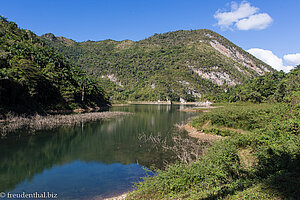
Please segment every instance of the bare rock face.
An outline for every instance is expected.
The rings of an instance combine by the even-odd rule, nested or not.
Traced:
[[[115,83],[117,85],[121,87],[124,87],[122,84],[114,74],[109,74],[105,76],[103,75],[102,74],[101,78],[107,78],[111,81]]]
[[[187,31],[183,30],[157,34],[143,40],[137,41],[125,40],[121,41],[107,40],[94,42],[90,41],[74,43],[63,37],[56,37],[52,34],[47,34],[43,36],[53,47],[58,49],[62,53],[73,63],[81,66],[95,75],[102,78],[110,80],[114,88],[112,94],[119,98],[128,98],[132,100],[147,100],[152,99],[166,101],[167,97],[174,101],[195,101],[225,90],[250,78],[263,75],[267,72],[275,71],[268,65],[253,56],[217,33],[206,29],[200,29]]]
[[[202,66],[198,64],[190,65],[189,61],[186,67],[188,68],[202,78],[209,80],[213,83],[219,86],[233,86],[242,83],[240,76],[249,77],[264,75],[266,72],[270,72],[274,71],[270,66],[264,63],[253,56],[232,43],[225,38],[220,35],[209,30],[195,30],[199,32],[198,36],[199,40],[191,41],[187,45],[195,45],[205,53],[210,54],[217,54],[211,50],[207,51],[205,50],[212,48],[224,59],[224,63],[231,63],[231,69],[225,69],[223,64],[210,66]],[[237,73],[237,71],[241,75],[233,75]]]
[[[208,71],[202,70],[198,68],[192,67],[194,66],[189,66],[193,71],[203,78],[211,80],[214,83],[220,86],[221,85],[225,85],[233,86],[240,82],[236,82],[233,78],[232,80],[229,75],[225,72],[213,71]],[[216,67],[215,65],[214,69],[218,69],[217,65]]]
[[[249,55],[245,55],[245,53],[242,53],[235,48],[234,47],[228,48],[223,45],[216,40],[212,40],[214,41],[210,41],[210,45],[222,54],[240,64],[254,71],[260,75],[262,75],[266,72],[270,72],[270,71],[266,66],[262,65],[258,65],[251,59]],[[239,70],[241,69],[237,67],[238,71]]]

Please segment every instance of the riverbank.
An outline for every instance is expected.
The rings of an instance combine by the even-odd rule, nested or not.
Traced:
[[[218,135],[208,134],[205,133],[197,130],[197,129],[193,127],[189,124],[186,124],[185,126],[184,124],[184,128],[187,132],[189,136],[200,140],[203,141],[207,142],[218,139],[222,138],[222,137]]]
[[[193,107],[182,109],[179,111],[188,112],[209,112],[210,109],[213,109],[223,107],[221,106],[213,106],[207,105],[209,106],[199,106]]]
[[[96,196],[89,199],[92,200],[125,200],[128,194],[129,193],[122,193],[124,194],[119,194],[121,195],[111,197],[105,198],[101,196]]]
[[[127,193],[117,196],[103,199],[106,200],[125,200],[127,195]]]
[[[298,146],[300,137],[299,132],[299,107],[295,104],[228,104],[221,108],[217,109],[212,109],[211,112],[204,113],[193,119],[187,127],[190,133],[195,133],[199,130],[206,134],[210,134],[218,136],[230,136],[225,137],[221,140],[216,140],[196,162],[188,164],[179,163],[170,165],[163,170],[158,170],[156,177],[149,177],[134,191],[128,194],[128,199],[245,199],[298,199],[299,195],[299,158],[300,152]]]
[[[109,109],[110,105],[108,105],[104,107],[93,107],[79,108],[71,110],[50,110],[46,111],[46,113],[51,115],[58,114],[76,114],[81,113],[96,112],[107,111]]]
[[[179,105],[193,105],[201,107],[210,107],[211,103],[212,102],[205,101],[207,102],[180,102],[162,101],[129,101],[127,102],[116,102],[112,103],[112,106],[126,106],[132,104],[150,105],[172,105],[170,104]]]
[[[2,137],[9,133],[14,132],[20,130],[26,130],[33,131],[44,130],[56,128],[60,126],[71,126],[92,121],[114,118],[117,117],[130,114],[126,112],[93,112],[89,113],[85,113],[65,115],[45,115],[47,116],[35,115],[30,117],[14,116],[9,116],[4,120],[0,120],[0,130]]]

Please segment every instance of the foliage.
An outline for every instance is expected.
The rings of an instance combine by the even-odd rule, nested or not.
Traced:
[[[299,78],[300,76],[300,65],[287,74],[282,71],[273,73],[269,73],[263,76],[247,80],[244,84],[237,85],[234,87],[228,89],[225,93],[221,93],[217,95],[213,100],[221,102],[228,101],[226,102],[248,101],[256,103],[267,102],[288,102],[292,101],[292,97],[295,97],[295,93],[299,92],[300,84]]]
[[[156,176],[146,178],[144,182],[138,183],[134,192],[129,195],[129,199],[237,199],[297,199],[299,192],[300,153],[298,145],[300,141],[300,116],[300,103],[295,101],[290,103],[270,104],[228,104],[221,108],[213,109],[209,112],[203,113],[197,118],[192,121],[192,125],[202,130],[203,125],[207,129],[207,121],[219,131],[218,127],[227,127],[233,129],[242,129],[246,131],[239,134],[235,133],[219,141],[215,142],[213,146],[208,148],[206,155],[202,157],[197,161],[189,165],[185,165],[180,163],[169,166],[167,169],[158,171]],[[245,149],[251,149],[252,165],[245,167],[243,164],[243,156],[240,152]]]
[[[24,112],[43,112],[43,110],[56,109],[68,109],[89,106],[102,106],[108,103],[104,96],[103,90],[98,86],[96,81],[87,77],[86,73],[81,68],[73,66],[65,60],[65,58],[48,46],[35,34],[28,30],[22,30],[13,22],[8,21],[1,15],[0,20],[0,107],[7,111]]]
[[[121,41],[107,40],[95,42],[91,41],[76,43],[68,43],[62,42],[62,37],[53,37],[53,33],[41,36],[47,44],[51,45],[73,62],[87,70],[90,75],[104,80],[101,81],[106,92],[110,94],[112,100],[128,100],[135,101],[148,100],[152,101],[157,100],[166,100],[179,101],[181,97],[187,101],[195,101],[201,99],[211,98],[217,94],[222,92],[228,85],[219,86],[208,79],[203,78],[196,72],[199,70],[205,73],[216,74],[228,74],[230,80],[234,80],[236,83],[243,82],[250,77],[259,75],[254,71],[244,66],[235,60],[225,56],[211,46],[211,41],[218,41],[229,49],[238,50],[244,57],[248,57],[258,66],[268,66],[253,57],[218,34],[208,30],[204,30],[179,31],[157,34],[144,40],[135,42],[128,40]]]
[[[273,105],[267,104],[259,104],[255,105],[249,104],[241,104],[239,105],[233,104],[230,107],[227,103],[225,107],[221,107],[217,109],[216,108],[213,112],[209,112],[204,115],[199,116],[197,119],[193,120],[191,124],[198,129],[205,122],[209,121],[212,126],[223,126],[238,129],[248,130],[252,130],[256,128],[259,128],[264,125],[266,119],[257,117],[257,114],[268,113],[273,109]]]
[[[190,123],[201,132],[226,136],[221,140],[216,142],[212,147],[208,147],[207,154],[194,163],[187,165],[179,163],[157,172],[157,176],[146,178],[144,182],[138,183],[134,192],[129,195],[129,199],[238,199],[297,199],[299,195],[300,153],[299,149],[300,133],[299,70],[299,66],[287,74],[279,72],[252,79],[241,85],[236,86],[230,89],[225,93],[215,97],[222,101],[235,101],[239,103],[224,104],[217,108],[201,114]],[[273,103],[254,104],[242,102],[251,101],[257,103],[268,101]],[[246,157],[242,152],[248,152],[249,164],[245,164]]]

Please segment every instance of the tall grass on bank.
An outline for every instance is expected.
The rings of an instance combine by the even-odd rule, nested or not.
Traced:
[[[299,147],[300,141],[299,131],[300,123],[299,111],[300,106],[297,102],[296,104],[275,104],[232,105],[228,105],[222,108],[211,110],[211,112],[202,114],[197,118],[193,120],[192,125],[201,129],[206,122],[210,120],[211,126],[217,127],[223,127],[236,128],[245,130],[244,133],[236,134],[231,134],[223,140],[217,141],[212,146],[207,148],[205,155],[199,158],[199,160],[188,165],[181,162],[170,166],[164,170],[158,170],[157,176],[145,178],[144,182],[137,183],[135,191],[128,195],[128,199],[297,199],[300,195],[300,176],[300,151]]]
[[[41,130],[50,129],[56,128],[60,126],[69,126],[76,125],[82,123],[104,119],[114,118],[115,117],[130,114],[125,112],[95,112],[91,113],[76,114],[68,115],[49,115],[45,116],[37,115],[31,117],[27,117],[8,115],[6,119],[0,122],[0,127],[1,135],[4,136],[9,133],[22,129],[27,129],[33,131]]]

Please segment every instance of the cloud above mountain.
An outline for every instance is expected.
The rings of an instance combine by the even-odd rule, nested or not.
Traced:
[[[284,59],[287,63],[292,65],[295,66],[300,65],[300,53],[295,53],[297,54],[290,54],[284,55]]]
[[[268,64],[275,69],[279,71],[282,70],[285,72],[288,72],[295,67],[296,67],[297,63],[300,64],[300,53],[294,54],[288,54],[284,56],[284,60],[288,65],[284,65],[283,59],[275,55],[272,51],[258,48],[252,48],[246,51],[248,52],[254,56]]]
[[[239,4],[235,2],[232,2],[231,7],[231,11],[223,11],[219,9],[214,15],[214,18],[218,20],[217,25],[224,29],[224,30],[229,29],[233,30],[233,26],[239,30],[261,30],[267,28],[273,21],[273,19],[266,13],[259,13],[259,8],[252,6],[249,2],[245,1],[244,1]]]

